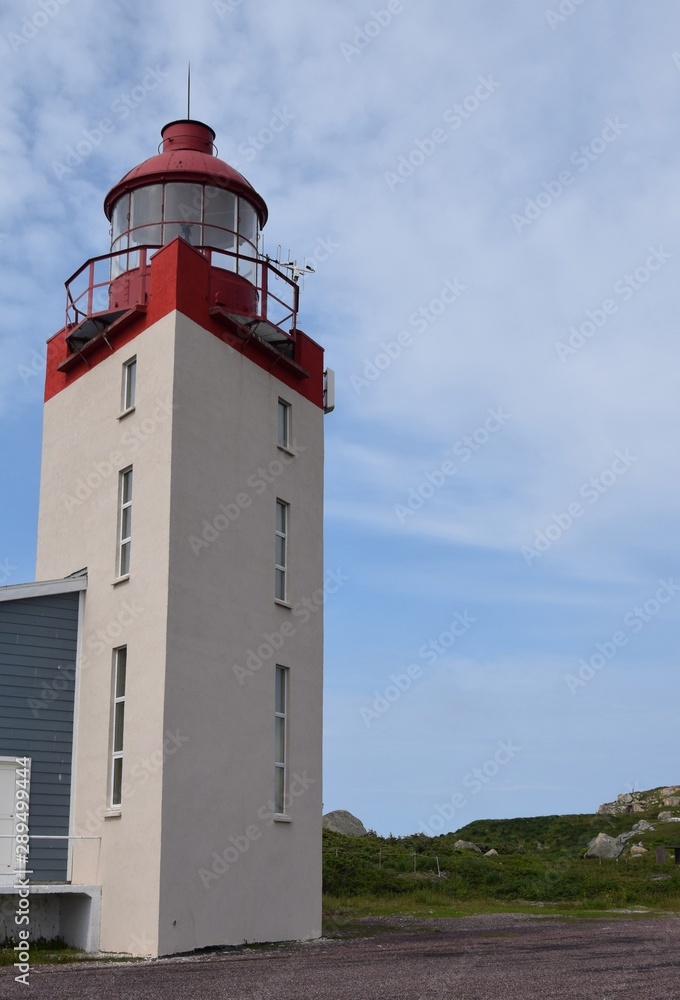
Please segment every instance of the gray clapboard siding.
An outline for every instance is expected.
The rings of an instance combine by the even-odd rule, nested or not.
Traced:
[[[79,592],[0,602],[0,756],[19,757],[29,756],[32,760],[29,817],[31,835],[69,835],[69,826],[75,674],[77,647]],[[64,881],[67,874],[67,841],[31,840],[30,866],[33,881]]]

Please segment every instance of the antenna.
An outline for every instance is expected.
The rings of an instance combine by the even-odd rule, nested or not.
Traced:
[[[289,270],[293,281],[297,284],[301,276],[304,280],[305,275],[315,273],[315,269],[305,261],[301,266],[297,260],[291,259],[286,262],[277,261],[280,267]]]
[[[188,65],[187,90],[187,119],[190,120],[191,118],[190,108],[191,96],[191,65],[189,60]]]
[[[297,285],[302,277],[303,288],[305,275],[315,274],[315,269],[311,264],[307,263],[307,258],[305,258],[302,265],[294,258],[289,248],[287,261],[282,261],[282,247],[280,243],[277,247],[276,257],[272,258],[268,254],[264,253],[264,235],[263,233],[262,251],[263,255],[268,262],[273,262],[280,268],[289,271],[292,281]]]

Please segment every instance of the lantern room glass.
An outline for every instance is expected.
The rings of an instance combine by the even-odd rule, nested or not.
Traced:
[[[209,185],[173,181],[162,184],[152,184],[125,194],[114,205],[112,216],[112,252],[130,250],[112,259],[111,279],[139,265],[138,246],[155,248],[169,243],[178,236],[197,247],[226,251],[213,255],[212,264],[227,270],[236,271],[252,283],[256,281],[256,262],[243,258],[257,258],[259,230],[257,212],[251,203],[229,191]]]
[[[204,241],[205,245],[233,252],[236,250],[236,218],[237,198],[228,191],[206,185],[204,193]]]
[[[161,245],[161,228],[160,221],[162,217],[163,189],[161,185],[153,185],[133,191],[131,195],[130,222],[130,246],[155,245]],[[158,220],[153,224],[154,220]]]

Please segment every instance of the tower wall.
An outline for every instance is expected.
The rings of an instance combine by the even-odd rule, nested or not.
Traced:
[[[101,949],[161,955],[213,945],[316,937],[321,933],[321,834],[323,410],[199,324],[174,310],[46,402],[38,564],[38,578],[55,578],[88,567],[77,712],[74,834],[101,839],[74,841],[72,882],[103,885]],[[107,810],[111,748],[113,649],[128,645],[122,809]],[[274,818],[274,676],[277,663],[289,669],[288,821]],[[131,570],[127,581],[115,582],[119,472],[131,464],[134,470]],[[278,497],[290,505],[288,608],[274,600],[275,503]],[[137,357],[136,410],[120,419],[122,364]],[[278,398],[291,404],[291,450],[277,447]]]
[[[322,609],[308,610],[299,603],[322,589],[323,410],[180,314],[175,344],[175,406],[172,461],[167,667],[165,701],[165,730],[181,732],[187,741],[166,763],[164,771],[160,951],[166,953],[211,945],[315,937],[321,932],[321,821]],[[273,821],[275,664],[289,668],[288,790],[290,822]],[[275,499],[290,503],[289,608],[274,602]],[[277,405],[280,396],[292,405],[292,454],[277,447]]]
[[[56,579],[87,566],[89,579],[81,638],[82,656],[77,675],[73,819],[72,834],[98,839],[73,841],[72,882],[82,884],[103,884],[101,949],[153,954],[158,947],[162,764],[154,764],[164,739],[164,701],[169,549],[172,419],[175,325],[172,313],[140,333],[132,342],[103,361],[45,403],[37,569],[37,579]],[[110,775],[113,648],[127,644],[129,653],[125,728],[123,809],[107,810]],[[117,520],[119,472],[131,464],[134,468],[131,573],[127,581],[116,584]],[[136,354],[139,377],[135,410],[121,419],[122,363]]]

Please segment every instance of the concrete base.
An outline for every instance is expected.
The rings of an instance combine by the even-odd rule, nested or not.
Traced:
[[[29,930],[32,941],[42,938],[49,940],[60,936],[67,945],[85,952],[98,952],[100,940],[101,886],[87,886],[60,884],[35,884],[30,886],[29,908],[30,924],[21,926]],[[19,889],[13,886],[0,886],[0,942],[6,938],[16,939],[18,928],[14,920],[19,900]]]

